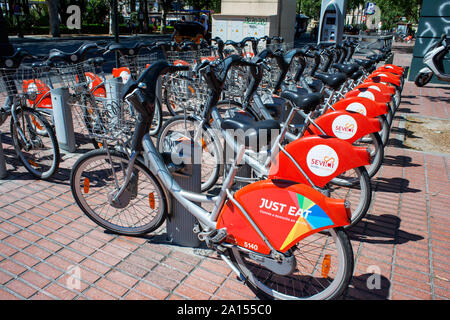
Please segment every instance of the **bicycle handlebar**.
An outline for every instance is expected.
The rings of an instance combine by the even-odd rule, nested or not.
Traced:
[[[15,53],[11,56],[0,56],[0,68],[18,69],[23,60],[28,59],[38,59],[38,57],[34,56],[24,49],[20,48],[18,48]]]

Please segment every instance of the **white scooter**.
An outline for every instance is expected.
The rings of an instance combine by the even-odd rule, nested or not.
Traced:
[[[450,42],[447,38],[445,34],[442,34],[441,39],[430,48],[425,55],[423,61],[426,66],[420,70],[415,79],[415,83],[418,87],[422,87],[428,83],[431,79],[434,73],[439,80],[443,81],[450,82],[450,74],[446,74],[444,70],[443,60],[446,55],[450,50]]]

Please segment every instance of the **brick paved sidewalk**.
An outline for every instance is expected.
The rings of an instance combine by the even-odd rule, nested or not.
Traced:
[[[255,299],[254,293],[238,281],[227,265],[208,250],[183,248],[165,243],[162,235],[145,238],[118,236],[106,233],[83,215],[73,200],[68,183],[68,174],[78,155],[64,155],[61,172],[52,182],[36,181],[17,164],[8,134],[3,134],[3,140],[10,176],[5,180],[0,180],[0,299]],[[412,83],[406,83],[402,102],[391,133],[391,139],[381,171],[373,180],[374,194],[373,204],[367,217],[350,232],[356,261],[353,280],[346,299],[450,299],[450,257],[450,219],[448,215],[450,204],[450,191],[449,175],[450,155],[438,155],[406,149],[401,142],[409,133],[404,130],[403,115],[411,113],[448,119],[449,86],[429,86],[419,89]],[[374,272],[381,272],[381,289],[369,289],[367,284]],[[79,289],[70,289],[69,274],[78,271],[81,278]],[[408,66],[408,54],[398,54],[394,63]]]

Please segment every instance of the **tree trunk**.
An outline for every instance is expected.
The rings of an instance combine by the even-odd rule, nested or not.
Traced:
[[[50,30],[52,37],[60,37],[59,21],[58,12],[58,0],[47,0],[49,15],[49,20]]]
[[[2,10],[0,6],[0,30],[4,30],[3,31],[0,35],[0,56],[9,56],[13,55],[14,51],[13,46],[10,44],[8,36],[8,28],[6,20],[4,18]]]
[[[144,29],[143,27],[144,33],[147,33],[148,31],[149,20],[148,11],[148,0],[144,0]]]

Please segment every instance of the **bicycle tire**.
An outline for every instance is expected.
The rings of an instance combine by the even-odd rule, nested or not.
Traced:
[[[150,136],[157,136],[159,133],[162,127],[163,120],[162,115],[162,111],[161,104],[158,98],[156,98],[155,103],[155,111],[151,127],[149,133]]]
[[[162,104],[166,106],[166,108],[169,112],[171,116],[176,117],[174,116],[181,115],[179,114],[185,111],[183,109],[177,110],[174,109],[175,105],[169,101],[168,92],[166,89],[166,87],[171,85],[170,80],[171,82],[170,78],[166,78],[168,79],[165,79],[163,86],[162,84],[162,89],[161,94]]]
[[[80,208],[92,221],[104,228],[117,234],[130,235],[143,235],[154,231],[164,222],[167,217],[167,200],[160,184],[148,168],[137,159],[134,164],[135,169],[142,173],[142,175],[136,174],[136,179],[130,181],[130,185],[126,187],[129,194],[128,203],[122,208],[113,207],[110,202],[108,196],[114,193],[108,193],[107,186],[108,179],[113,182],[115,177],[102,176],[102,173],[113,174],[113,171],[109,169],[98,170],[98,165],[93,167],[96,171],[91,174],[87,174],[84,170],[89,167],[89,165],[104,161],[106,167],[111,167],[107,149],[92,150],[79,158],[72,168],[70,178],[70,185],[73,197]],[[114,150],[109,150],[114,165],[120,165],[123,171],[124,164],[128,163],[128,157],[124,154]],[[89,196],[99,204],[104,198],[106,194],[105,206],[110,205],[103,217],[101,215],[105,207],[99,210],[93,210],[86,200]],[[93,194],[91,189],[97,187],[107,191],[103,193],[98,192]],[[136,202],[143,200],[146,202],[144,208],[136,206]],[[131,209],[131,206],[134,212],[128,216],[124,216],[126,210]],[[143,185],[143,178],[147,178],[150,183]],[[118,225],[124,221],[131,226]],[[108,215],[109,209],[113,211],[110,219]],[[151,216],[150,211],[155,211],[155,215]],[[88,180],[86,188],[86,177]],[[155,209],[158,203],[158,210]],[[101,206],[97,204],[96,208]]]
[[[328,288],[321,292],[316,294],[312,294],[308,296],[300,297],[280,292],[280,290],[290,284],[294,284],[294,277],[290,275],[286,276],[277,275],[272,271],[262,267],[262,272],[255,272],[254,270],[260,267],[257,261],[252,264],[252,260],[246,258],[244,252],[237,247],[228,249],[230,260],[246,279],[245,283],[256,295],[259,299],[314,299],[321,300],[336,299],[342,296],[346,291],[350,283],[352,276],[354,267],[353,252],[349,239],[344,229],[340,228],[334,228],[327,232],[315,233],[300,241],[299,244],[309,241],[310,237],[314,237],[320,235],[326,236],[327,234],[332,237],[335,242],[338,255],[339,266],[335,277]],[[316,277],[310,276],[309,285],[315,282],[311,280],[316,280],[319,284],[325,281],[320,281]],[[289,288],[290,292],[299,294],[302,292],[297,288]],[[306,285],[307,281],[299,278],[298,284]],[[314,268],[312,274],[316,275],[318,270]],[[259,279],[259,274],[266,279]],[[309,249],[304,251],[311,255]],[[308,275],[303,276],[307,279]],[[298,269],[299,263],[296,264]],[[314,244],[314,241],[309,242]],[[310,261],[303,261],[306,263]]]
[[[381,122],[381,129],[379,132],[383,146],[385,146],[387,145],[389,141],[390,129],[391,129],[389,124],[385,115],[380,115],[380,116],[376,118],[379,118]]]
[[[60,162],[60,152],[58,142],[53,128],[42,114],[35,110],[27,107],[20,107],[15,110],[15,115],[18,120],[19,125],[22,119],[22,127],[21,129],[26,138],[33,137],[31,143],[34,146],[29,150],[25,149],[29,147],[24,144],[22,137],[19,138],[16,128],[16,124],[12,116],[10,122],[10,130],[12,137],[14,148],[17,155],[27,170],[37,178],[45,180],[50,178],[58,171]],[[28,156],[28,151],[35,150],[43,150],[48,147],[48,144],[50,144],[49,150],[51,151],[49,157],[51,157],[49,161],[46,161],[47,156],[39,157],[39,158],[33,155]],[[44,144],[43,137],[48,143]],[[30,116],[23,116],[26,112]],[[38,129],[41,133],[45,132],[45,134],[39,134]],[[25,120],[27,125],[23,125]],[[23,130],[25,126],[27,130]]]
[[[344,228],[350,228],[357,224],[367,213],[370,207],[372,199],[372,189],[369,176],[365,167],[361,166],[350,170],[331,180],[331,182],[327,184],[327,191],[330,192],[329,197],[348,200],[352,209],[351,224]],[[339,178],[352,171],[354,172],[358,178],[358,182],[350,183],[346,185],[343,183],[339,183]],[[360,194],[355,196],[356,195],[351,192],[355,190],[360,190]],[[333,192],[333,186],[337,186],[334,193]],[[358,198],[356,203],[354,198]],[[348,189],[341,189],[346,187]],[[341,192],[345,193],[344,196]]]
[[[222,155],[221,148],[218,137],[215,137],[213,131],[206,125],[204,125],[203,131],[207,136],[206,138],[209,143],[207,144],[207,148],[212,147],[211,152],[202,152],[202,180],[201,191],[204,192],[212,188],[216,183],[222,171],[223,166],[221,156]],[[181,124],[181,128],[190,126],[189,128],[196,126],[197,119],[191,116],[184,117],[183,115],[178,115],[167,120],[164,124],[157,139],[156,149],[160,152],[164,152],[164,145],[162,143],[174,127]],[[204,155],[208,156],[209,153],[213,158],[214,163],[212,164],[212,168],[209,173],[203,166],[207,159],[204,159]],[[202,142],[203,150],[209,150],[204,147]]]
[[[94,147],[94,149],[99,149],[103,147],[103,143],[92,137],[94,130],[91,124],[91,123],[96,121],[92,119],[91,112],[89,112],[87,108],[87,104],[86,95],[82,95],[81,98],[81,103],[80,107],[82,108],[83,118],[84,123],[88,132],[90,142],[91,142]],[[89,97],[89,100],[92,104],[92,101]],[[95,99],[94,102],[95,104]],[[96,107],[92,108],[93,109]]]
[[[353,144],[358,146],[358,141],[361,141],[363,143],[366,141],[370,141],[373,146],[371,152],[371,161],[370,165],[365,166],[370,179],[375,176],[379,170],[383,162],[384,158],[384,147],[379,133],[375,132],[368,135],[367,134],[368,138],[363,137],[359,140]]]

